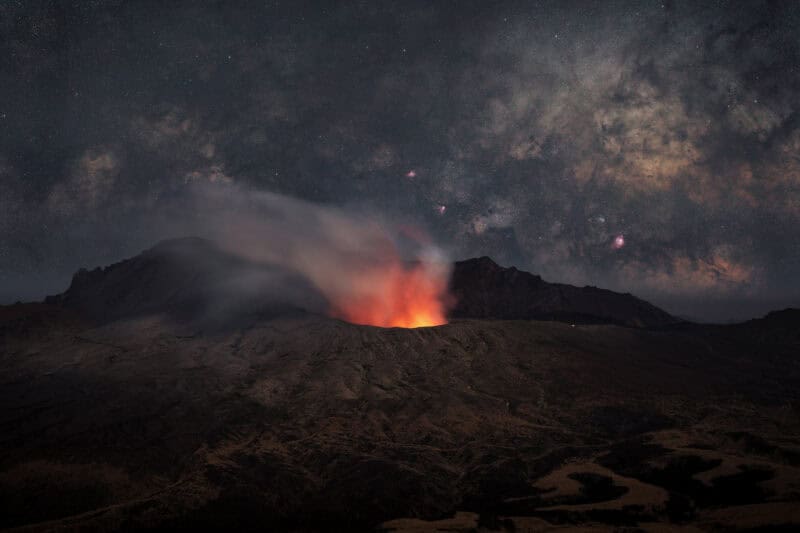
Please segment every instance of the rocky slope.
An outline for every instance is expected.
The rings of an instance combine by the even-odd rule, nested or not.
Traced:
[[[210,252],[206,241],[179,241],[102,270],[79,274],[68,291],[48,303],[0,307],[0,528],[15,531],[313,531],[322,530],[459,531],[620,530],[792,530],[800,526],[800,310],[786,310],[736,326],[713,326],[682,323],[645,328],[554,321],[457,319],[445,326],[416,329],[384,329],[350,324],[318,315],[260,305],[262,292],[223,321],[208,321],[207,296],[195,288],[231,289],[220,272],[244,273],[253,267],[225,258],[197,260]],[[487,290],[504,278],[520,292],[583,291],[574,287],[554,289],[534,277],[480,260],[456,267],[455,287],[476,268],[495,272],[476,287]],[[589,305],[595,319],[629,313],[638,300],[612,293],[608,299],[623,298],[611,311]],[[511,300],[514,295],[501,284],[495,290]],[[493,304],[475,311],[495,316]]]
[[[589,286],[580,288],[570,285],[546,282],[539,276],[513,268],[502,268],[486,256],[455,263],[450,287],[457,302],[452,312],[452,317],[467,318],[560,320],[575,323],[608,323],[640,327],[662,327],[679,321],[662,310],[645,301],[628,294],[622,294]]]
[[[271,308],[283,311],[294,306],[321,313],[325,308],[324,299],[299,277],[270,267],[249,263],[220,250],[210,240],[187,238],[163,242],[139,255],[107,267],[78,271],[66,293],[47,298],[47,303],[74,309],[97,321],[106,321],[160,312],[186,317],[208,313],[221,314],[220,310],[213,308],[223,301],[227,312]],[[602,289],[544,282],[539,276],[512,268],[502,268],[486,256],[455,263],[450,287],[457,303],[451,313],[453,318],[523,319],[558,320],[573,323],[608,323],[639,327],[659,327],[676,323],[676,319],[660,309],[629,294],[622,294]]]
[[[270,266],[250,263],[223,251],[211,241],[199,238],[183,238],[164,241],[134,257],[103,268],[98,267],[90,271],[82,269],[75,274],[69,287],[64,293],[46,298],[45,303],[74,310],[95,321],[103,323],[119,319],[159,313],[182,319],[196,319],[212,316],[231,316],[235,318],[244,313],[269,310],[281,314],[301,306],[316,309],[325,308],[321,298],[306,281],[295,275]]]
[[[252,315],[248,321],[211,331],[158,316],[140,317],[93,326],[65,314],[63,309],[37,304],[3,309],[0,320],[0,527],[30,531],[247,530],[312,531],[334,527],[340,530],[434,530],[453,521],[464,530],[534,530],[592,523],[593,530],[692,524],[702,530],[799,524],[800,484],[800,377],[798,325],[780,320],[736,326],[690,326],[668,331],[531,321],[457,321],[445,326],[412,330],[363,327],[315,316],[280,318]]]

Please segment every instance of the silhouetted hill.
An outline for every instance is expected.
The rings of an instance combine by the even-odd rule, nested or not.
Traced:
[[[794,308],[787,308],[782,310],[771,311],[761,319],[755,319],[748,322],[749,324],[764,327],[791,329],[800,335],[800,309]]]
[[[413,329],[364,327],[312,314],[262,313],[263,303],[286,293],[287,274],[238,260],[202,238],[167,241],[137,256],[105,268],[78,272],[68,291],[43,303],[0,307],[0,527],[30,531],[364,531],[531,531],[590,527],[592,531],[667,530],[698,526],[698,530],[727,531],[748,528],[797,530],[800,477],[800,334],[800,311],[789,309],[738,325],[679,324],[654,328],[619,327],[611,324],[563,324],[556,321],[462,319],[440,327]],[[539,277],[481,258],[457,263],[452,284],[461,299],[457,315],[505,318],[553,318],[650,326],[669,323],[669,315],[629,295],[544,282]],[[171,316],[231,316],[225,328],[213,328]]]
[[[653,327],[669,325],[680,321],[664,311],[645,301],[628,294],[624,294],[589,286],[581,288],[564,284],[544,282],[541,277],[513,268],[503,268],[486,256],[455,263],[450,287],[457,301],[452,317],[467,318],[519,319],[557,320],[578,323],[608,323],[641,327]]]
[[[323,298],[306,282],[295,275],[269,266],[249,263],[222,250],[212,242],[201,238],[184,238],[162,242],[138,255],[103,268],[82,269],[75,274],[69,288],[62,294],[46,298],[46,302],[75,310],[96,321],[107,322],[122,318],[160,313],[183,317],[204,316],[212,312],[220,316],[220,305],[227,310],[292,310],[298,307],[308,310],[322,311],[326,307]],[[679,321],[664,311],[634,296],[591,287],[580,288],[569,285],[545,282],[538,276],[512,268],[502,268],[486,256],[455,263],[450,287],[458,302],[450,315],[455,318],[532,319],[563,321],[573,323],[607,323],[640,327],[665,326]]]
[[[117,319],[151,314],[166,313],[174,316],[195,318],[224,312],[295,310],[297,302],[304,302],[309,307],[323,308],[319,296],[304,280],[295,275],[267,265],[249,263],[222,250],[213,241],[191,237],[164,241],[136,256],[105,267],[91,270],[81,269],[74,275],[70,286],[64,293],[46,298],[46,303],[73,309],[98,322],[109,322]]]

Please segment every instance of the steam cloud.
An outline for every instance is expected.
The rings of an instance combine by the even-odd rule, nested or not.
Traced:
[[[225,251],[247,261],[271,269],[278,268],[301,277],[313,286],[325,299],[326,312],[332,316],[356,323],[380,326],[418,327],[445,323],[448,300],[447,289],[451,266],[443,252],[427,240],[420,231],[400,228],[365,213],[351,213],[337,208],[321,206],[273,193],[256,192],[231,184],[215,184],[194,187],[190,208],[198,217],[191,230],[213,240]],[[313,301],[287,289],[278,296],[300,307],[314,306]],[[263,290],[264,285],[256,275],[249,280],[237,280],[239,290]],[[269,284],[269,291],[282,291],[275,282]]]

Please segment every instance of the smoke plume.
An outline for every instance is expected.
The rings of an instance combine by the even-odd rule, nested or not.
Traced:
[[[450,265],[441,250],[429,242],[421,231],[396,226],[376,216],[318,205],[272,193],[250,191],[233,184],[195,187],[189,210],[194,213],[193,232],[212,239],[225,251],[249,262],[272,269],[276,267],[305,278],[327,301],[326,314],[349,322],[387,327],[413,327],[439,325],[446,322]],[[245,281],[239,284],[240,289],[248,287]]]

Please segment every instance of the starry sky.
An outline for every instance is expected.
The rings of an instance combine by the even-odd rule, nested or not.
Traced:
[[[0,2],[0,303],[63,291],[77,267],[107,264],[134,254],[163,237],[163,218],[181,216],[180,199],[193,184],[231,184],[348,209],[353,206],[418,224],[455,259],[487,254],[500,263],[541,274],[546,280],[604,287],[639,295],[678,315],[704,320],[744,319],[800,303],[800,6],[795,2],[615,2],[415,1],[309,2],[298,0],[249,2],[41,1]]]

